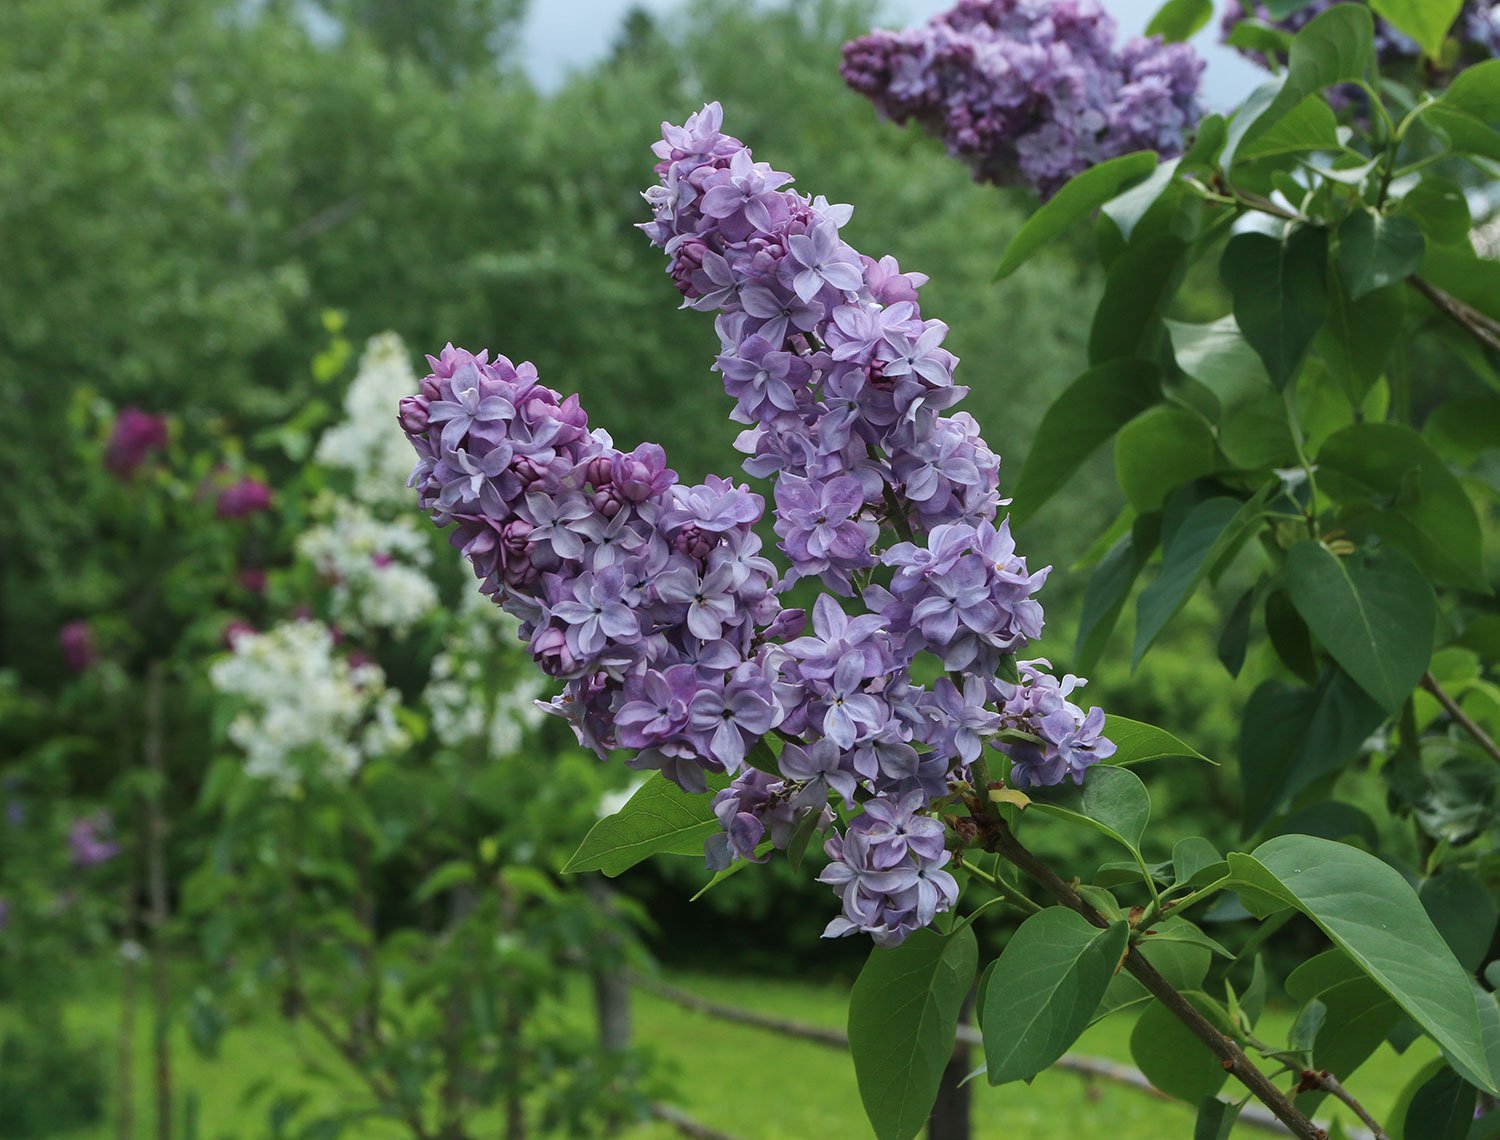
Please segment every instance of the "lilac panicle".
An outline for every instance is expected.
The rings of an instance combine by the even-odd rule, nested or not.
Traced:
[[[1098,162],[1138,150],[1153,150],[1165,158],[1181,153],[1185,133],[1200,117],[1197,93],[1203,65],[1190,46],[1137,37],[1115,48],[1115,21],[1094,0],[963,0],[920,27],[901,32],[877,31],[845,44],[842,72],[847,84],[872,101],[881,115],[903,124],[912,120],[943,140],[951,155],[969,164],[977,180],[1001,185],[1028,184],[1046,199],[1070,178]]]
[[[120,411],[115,420],[106,446],[104,465],[111,473],[123,479],[130,479],[152,453],[164,449],[168,442],[168,427],[164,417],[148,413],[134,406],[128,406]]]
[[[722,131],[722,109],[711,103],[679,126],[664,123],[647,236],[667,254],[669,276],[689,308],[714,314],[722,348],[715,362],[740,423],[746,471],[772,481],[773,528],[790,569],[783,575],[763,553],[757,530],[768,499],[721,476],[682,486],[654,443],[621,453],[570,398],[542,385],[531,365],[447,347],[397,414],[419,457],[411,479],[421,503],[473,565],[484,592],[516,616],[536,662],[565,685],[551,706],[598,755],[627,748],[632,767],[658,771],[692,793],[718,778],[712,808],[722,827],[704,853],[716,870],[820,834],[832,864],[821,874],[844,904],[828,935],[862,932],[893,945],[956,901],[943,825],[931,810],[988,747],[1002,747],[1031,785],[1074,778],[1113,747],[1097,735],[1104,714],[1067,703],[1078,679],[1058,683],[1033,663],[1016,686],[996,681],[998,667],[1040,635],[1044,616],[1035,595],[1046,578],[1015,551],[998,492],[999,462],[970,416],[951,410],[963,396],[943,322],[922,317],[917,293],[928,278],[858,252],[840,236],[853,209],[789,190],[790,180]],[[793,582],[811,577],[824,587],[810,612],[783,609],[779,598]],[[912,679],[917,656],[936,657],[949,674],[930,688]],[[854,818],[839,828],[831,800]]]

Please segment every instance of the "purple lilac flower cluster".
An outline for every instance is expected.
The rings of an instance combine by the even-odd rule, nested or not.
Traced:
[[[1495,0],[1466,0],[1450,33],[1457,40],[1465,60],[1482,61],[1500,54],[1500,3]],[[1338,0],[1315,0],[1278,20],[1257,0],[1229,0],[1221,21],[1221,38],[1227,41],[1235,26],[1245,19],[1253,18],[1294,35]],[[1420,58],[1422,51],[1419,45],[1377,15],[1374,20],[1376,54],[1382,66],[1414,61]],[[1260,63],[1263,57],[1257,52],[1241,51],[1248,58]]]
[[[1074,175],[1103,160],[1146,148],[1168,157],[1181,152],[1186,131],[1199,119],[1198,88],[1204,64],[1189,46],[1136,36],[1115,49],[1115,21],[1092,0],[961,0],[920,27],[898,32],[879,30],[845,44],[842,74],[851,88],[870,99],[882,115],[902,124],[912,120],[944,141],[951,155],[968,163],[977,180],[1001,185],[1030,184],[1046,199]]]
[[[1115,749],[1099,732],[1104,714],[1065,702],[1077,679],[1057,681],[1029,662],[1013,684],[996,679],[1004,663],[1041,632],[1042,612],[1034,597],[1047,573],[1029,571],[999,516],[998,462],[966,414],[944,415],[961,397],[942,322],[922,318],[916,293],[927,278],[859,254],[839,236],[852,210],[785,189],[790,177],[754,160],[745,145],[721,131],[721,108],[712,103],[681,126],[665,125],[647,235],[664,250],[687,307],[716,312],[722,350],[716,365],[734,402],[749,473],[773,479],[774,528],[791,570],[779,576],[752,529],[766,512],[763,498],[720,477],[684,488],[652,443],[622,454],[570,398],[542,386],[531,366],[447,348],[399,416],[420,457],[412,477],[422,502],[474,564],[484,591],[521,619],[535,659],[567,686],[552,706],[599,755],[619,746],[690,791],[703,790],[708,772],[734,776],[712,803],[724,831],[706,846],[710,867],[723,868],[823,830],[831,863],[822,875],[844,902],[827,935],[864,931],[893,945],[957,899],[943,826],[933,811],[989,744],[1023,758],[1011,779],[1025,787],[1074,779]],[[804,577],[824,584],[810,614],[782,608],[777,595]],[[913,677],[921,654],[948,672],[929,687]]]
[[[108,837],[113,828],[112,821],[107,813],[99,812],[92,815],[75,819],[69,827],[68,840],[71,862],[76,868],[92,868],[113,859],[120,851],[119,843]]]
[[[152,453],[164,449],[168,443],[168,426],[164,417],[148,413],[134,406],[128,406],[120,411],[115,420],[106,446],[104,465],[111,473],[122,479],[130,479]]]

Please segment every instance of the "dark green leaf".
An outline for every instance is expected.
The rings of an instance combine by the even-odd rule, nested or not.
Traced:
[[[1452,245],[1428,244],[1421,269],[1421,276],[1447,293],[1477,309],[1492,319],[1500,320],[1500,261],[1478,257],[1466,240]]]
[[[1339,770],[1358,753],[1362,744],[1384,719],[1384,711],[1342,670],[1329,668],[1315,689],[1273,679],[1264,682],[1253,692],[1245,708],[1239,744],[1243,827],[1246,834],[1253,834],[1284,804],[1308,785]]]
[[[787,858],[793,870],[799,870],[812,836],[817,830],[824,814],[817,810],[807,810],[796,824],[787,842]]]
[[[1230,407],[1257,393],[1270,390],[1270,378],[1261,360],[1245,339],[1232,314],[1207,324],[1192,324],[1169,320],[1165,322],[1170,337],[1175,361],[1182,370],[1213,392],[1222,408]]]
[[[1160,406],[1147,410],[1120,430],[1115,442],[1115,466],[1117,479],[1133,509],[1142,513],[1157,510],[1173,488],[1212,472],[1219,463],[1212,433],[1201,417],[1178,406]]]
[[[1201,837],[1191,837],[1178,841],[1174,846],[1172,859],[1175,889],[1193,889],[1207,883],[1208,879],[1199,880],[1202,873],[1217,868],[1224,863],[1223,856],[1211,842]]]
[[[1441,55],[1444,41],[1463,4],[1463,0],[1370,0],[1371,6],[1380,17],[1420,45],[1428,58],[1435,60]]]
[[[1237,677],[1242,669],[1247,651],[1253,613],[1261,593],[1261,587],[1255,586],[1246,590],[1237,601],[1227,618],[1216,648],[1218,658],[1232,677]]]
[[[1428,176],[1407,192],[1397,205],[1399,213],[1416,221],[1429,242],[1448,244],[1466,241],[1473,225],[1467,199],[1461,186],[1447,179]]]
[[[878,1140],[909,1140],[920,1132],[928,1118],[945,1068],[952,1055],[960,1011],[976,974],[978,951],[972,925],[965,924],[946,937],[930,929],[918,930],[897,947],[873,949],[851,992],[848,1023],[850,1049],[863,1104]]]
[[[1051,907],[1029,916],[1008,942],[987,990],[979,1021],[984,1035],[988,1079],[992,1086],[1015,1080],[1028,1080],[1051,1065],[1074,1043],[1094,1014],[1125,952],[1130,928],[1122,921],[1103,929],[1097,928],[1071,909]]]
[[[1039,427],[1015,491],[1016,503],[1011,515],[1016,524],[1029,517],[1070,479],[1080,466],[1122,426],[1161,399],[1156,367],[1142,361],[1122,360],[1089,369],[1072,382],[1047,411]]]
[[[1183,260],[1188,246],[1179,238],[1168,234],[1158,234],[1129,244],[1110,266],[1103,295],[1095,311],[1088,347],[1090,363],[1096,365],[1123,357],[1154,358],[1154,346],[1161,331],[1160,312],[1174,292],[1183,272]]]
[[[1339,146],[1337,118],[1321,94],[1315,94],[1304,99],[1284,115],[1280,120],[1250,143],[1241,147],[1238,157],[1245,161],[1282,154],[1324,150],[1337,150]]]
[[[1444,458],[1461,466],[1470,466],[1486,451],[1500,450],[1500,396],[1486,394],[1461,396],[1441,404],[1428,415],[1422,430],[1424,439]]]
[[[1090,672],[1101,656],[1136,579],[1158,545],[1161,525],[1161,513],[1153,512],[1136,519],[1129,534],[1122,538],[1097,565],[1085,590],[1079,626],[1077,646],[1078,667],[1083,674]]]
[[[1484,963],[1493,939],[1497,922],[1500,917],[1494,901],[1482,882],[1470,872],[1451,869],[1425,881],[1420,888],[1419,897],[1430,918],[1461,964],[1472,973]]]
[[[1214,1097],[1207,1097],[1200,1102],[1194,1128],[1193,1140],[1229,1140],[1240,1112],[1240,1106],[1236,1103],[1231,1104]]]
[[[1465,1140],[1474,1121],[1477,1096],[1477,1090],[1450,1067],[1445,1068],[1421,1086],[1414,1095],[1404,1120],[1404,1134],[1414,1140]]]
[[[1425,109],[1425,118],[1446,132],[1455,150],[1500,160],[1500,134],[1491,125],[1500,121],[1500,60],[1490,60],[1460,72],[1440,99]]]
[[[1327,1014],[1327,1007],[1322,1001],[1314,998],[1300,1010],[1288,1033],[1288,1048],[1295,1051],[1310,1052],[1313,1048],[1326,1020]]]
[[[1488,591],[1478,516],[1473,504],[1442,458],[1410,427],[1388,423],[1353,424],[1329,436],[1317,453],[1319,487],[1343,503],[1345,523],[1356,521],[1399,547],[1438,580],[1475,590]]]
[[[1270,483],[1245,503],[1226,497],[1214,497],[1198,503],[1179,526],[1171,530],[1164,541],[1162,570],[1143,591],[1137,601],[1137,623],[1133,662],[1138,664],[1155,639],[1184,604],[1206,575],[1259,525],[1260,516],[1271,488]]]
[[[1270,839],[1248,856],[1231,852],[1229,859],[1241,898],[1252,911],[1265,915],[1289,904],[1308,916],[1442,1046],[1466,1078],[1493,1092],[1494,1082],[1484,1052],[1478,1009],[1467,975],[1427,917],[1415,893],[1398,872],[1375,857],[1349,846],[1311,837],[1291,835]]]
[[[1107,835],[1137,854],[1150,816],[1150,800],[1144,784],[1127,768],[1101,764],[1088,769],[1082,788],[1069,784],[1030,790],[1031,802],[1027,810],[1080,822]]]
[[[1156,167],[1155,152],[1142,151],[1110,159],[1092,166],[1069,181],[1029,219],[1008,246],[996,274],[996,280],[1006,277],[1077,222],[1117,195],[1125,186],[1150,174]]]
[[[1277,589],[1268,594],[1265,609],[1265,622],[1269,640],[1279,660],[1291,672],[1311,685],[1317,682],[1319,675],[1318,662],[1309,631],[1284,589]]]
[[[647,779],[620,811],[596,824],[564,868],[564,873],[599,870],[611,878],[654,854],[702,855],[704,841],[721,829],[710,808],[716,792],[728,784],[728,777],[709,775],[707,792],[689,795],[657,772]]]
[[[1208,763],[1214,762],[1163,729],[1115,715],[1107,715],[1103,735],[1116,744],[1117,749],[1108,762],[1113,765],[1126,766],[1162,759],[1177,758],[1198,760]]]
[[[1327,320],[1315,339],[1316,349],[1334,380],[1340,384],[1351,406],[1358,407],[1363,403],[1370,390],[1383,374],[1391,353],[1402,337],[1405,313],[1404,289],[1394,286],[1372,292],[1355,301],[1350,299],[1341,283],[1336,281],[1330,289]]]
[[[1195,1104],[1215,1095],[1223,1085],[1228,1075],[1219,1062],[1173,1014],[1158,1002],[1153,1001],[1139,1017],[1131,1035],[1131,1054],[1137,1065],[1154,1086],[1174,1098]],[[1188,999],[1202,1013],[1216,1021],[1202,995],[1188,994]]]
[[[1338,265],[1350,298],[1356,301],[1373,291],[1404,280],[1418,269],[1422,260],[1425,244],[1421,230],[1414,221],[1400,215],[1384,216],[1361,210],[1349,215],[1338,229]]]
[[[1437,618],[1436,599],[1423,573],[1399,552],[1358,550],[1342,559],[1320,543],[1309,539],[1296,543],[1286,555],[1287,592],[1306,624],[1341,667],[1389,712],[1395,714],[1413,690],[1430,662]]]
[[[1219,273],[1233,298],[1234,314],[1239,328],[1265,364],[1273,384],[1282,388],[1295,374],[1310,343],[1324,322],[1328,303],[1326,283],[1327,231],[1311,226],[1299,226],[1280,239],[1252,231],[1233,236],[1224,252]]]
[[[1183,42],[1188,40],[1213,17],[1213,5],[1211,0],[1167,0],[1154,15],[1146,28],[1146,35],[1160,35],[1168,42]]]
[[[1354,842],[1369,849],[1375,848],[1379,840],[1376,825],[1369,815],[1350,804],[1338,801],[1323,801],[1289,814],[1278,822],[1271,834],[1305,834],[1342,842]],[[1373,715],[1383,718],[1384,714],[1346,676],[1343,681],[1369,705]]]

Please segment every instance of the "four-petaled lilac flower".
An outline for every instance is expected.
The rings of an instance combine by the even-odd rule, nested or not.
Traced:
[[[453,399],[432,402],[427,409],[428,424],[439,423],[443,425],[439,443],[445,451],[457,450],[464,437],[475,424],[487,424],[508,419],[516,413],[513,403],[498,394],[485,395],[481,388],[481,375],[475,364],[468,364],[453,379]]]
[[[636,614],[623,599],[624,573],[617,567],[611,566],[596,571],[584,571],[569,584],[570,595],[552,606],[552,616],[568,625],[569,648],[576,656],[583,657],[598,653],[609,639],[623,642],[639,637],[639,622]]]
[[[797,297],[807,303],[826,286],[844,292],[856,292],[864,283],[863,269],[854,251],[839,240],[837,224],[829,221],[816,224],[805,234],[793,234],[787,241],[790,257],[798,268],[793,281],[793,288]]]

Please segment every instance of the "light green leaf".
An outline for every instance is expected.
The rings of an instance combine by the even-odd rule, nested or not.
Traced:
[[[710,808],[715,794],[729,783],[728,777],[709,775],[707,792],[689,795],[657,772],[647,779],[620,811],[596,824],[563,869],[564,873],[599,870],[611,878],[654,854],[702,855],[704,841],[721,829]]]
[[[444,863],[429,873],[418,887],[414,895],[415,902],[421,903],[456,887],[471,884],[476,880],[475,868],[471,863],[461,860],[452,860]]]
[[[1165,322],[1170,337],[1175,360],[1181,370],[1211,390],[1223,408],[1232,406],[1257,393],[1271,390],[1269,374],[1261,360],[1245,339],[1232,314],[1206,324],[1192,324],[1170,320]]]
[[[1037,511],[1120,427],[1161,399],[1157,368],[1143,361],[1120,360],[1089,369],[1072,382],[1048,409],[1038,429],[1028,459],[1016,486],[1012,518],[1017,525]]]
[[[1431,1034],[1465,1076],[1488,1091],[1496,1092],[1485,1054],[1478,1009],[1468,976],[1428,918],[1416,895],[1400,873],[1373,856],[1343,844],[1307,836],[1287,835],[1268,840],[1249,855],[1231,853],[1228,857],[1234,877],[1233,887],[1252,911],[1264,915],[1290,905],[1309,917],[1426,1031]]]
[[[1384,216],[1361,210],[1349,215],[1339,227],[1338,265],[1351,300],[1357,301],[1367,293],[1404,280],[1419,269],[1426,246],[1420,227],[1409,218],[1399,215]]]
[[[1448,31],[1462,8],[1463,0],[1370,0],[1371,6],[1380,17],[1419,44],[1428,58],[1434,60],[1439,59]]]
[[[1125,952],[1130,927],[1122,921],[1100,930],[1077,913],[1062,907],[1050,907],[1028,917],[1009,941],[986,988],[979,1021],[984,1035],[988,1080],[993,1086],[1015,1080],[1028,1080],[1051,1065],[1071,1046],[1092,1018]]]
[[[1143,151],[1117,157],[1092,166],[1069,181],[1029,219],[1008,246],[995,276],[997,281],[1009,275],[1073,225],[1114,197],[1127,185],[1150,174],[1156,167],[1155,152]]]
[[[1174,889],[1192,889],[1211,880],[1203,877],[1205,872],[1215,871],[1224,864],[1225,860],[1214,844],[1202,837],[1190,837],[1179,841],[1174,845],[1172,858],[1174,881]]]
[[[1129,241],[1137,224],[1160,198],[1171,184],[1179,165],[1179,159],[1173,159],[1159,165],[1148,178],[1113,198],[1102,206],[1101,211],[1113,220],[1119,229],[1121,236]]]
[[[920,1132],[928,1119],[945,1067],[951,1057],[961,1008],[976,974],[979,948],[971,925],[965,924],[946,937],[929,928],[918,930],[897,947],[873,949],[850,994],[848,1034],[861,1099],[876,1136],[881,1140],[909,1140]]]
[[[1321,94],[1314,94],[1302,100],[1277,122],[1252,142],[1241,147],[1238,157],[1245,161],[1282,154],[1327,150],[1337,150],[1339,146],[1337,118]]]
[[[1348,674],[1391,714],[1397,713],[1429,665],[1438,609],[1431,587],[1419,569],[1396,550],[1359,550],[1342,559],[1318,542],[1306,538],[1288,550],[1286,562],[1287,590],[1295,607],[1313,633]]]
[[[1173,488],[1214,471],[1219,462],[1212,432],[1201,417],[1181,407],[1159,406],[1147,410],[1120,429],[1115,445],[1116,477],[1132,508],[1141,513],[1158,510]]]
[[[1185,42],[1205,26],[1214,14],[1212,0],[1167,0],[1154,15],[1146,28],[1145,35],[1160,35],[1168,42]]]
[[[1091,767],[1086,774],[1081,788],[1070,784],[1030,790],[1031,802],[1027,810],[1081,823],[1110,837],[1124,846],[1137,856],[1150,815],[1150,800],[1144,784],[1129,769],[1102,764]]]
[[[1272,382],[1280,389],[1295,375],[1309,345],[1325,320],[1328,303],[1326,283],[1327,259],[1327,232],[1319,227],[1299,226],[1280,239],[1254,231],[1235,235],[1226,246],[1219,272],[1233,299],[1235,321],[1264,363]]]
[[[1174,758],[1198,760],[1210,764],[1215,763],[1165,730],[1151,725],[1111,714],[1107,716],[1103,735],[1115,743],[1117,750],[1109,759],[1108,763],[1119,766],[1130,766],[1151,761]]]

